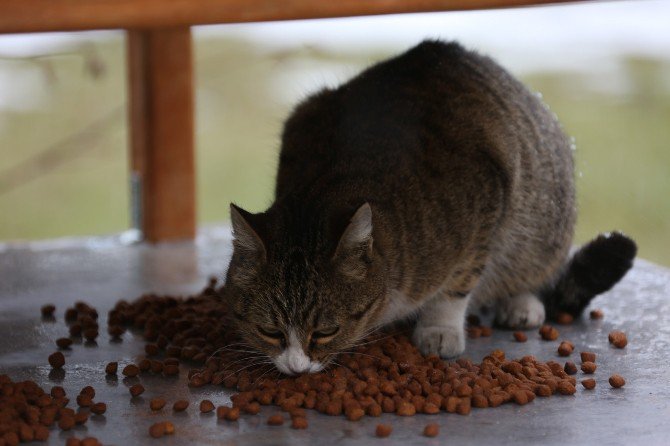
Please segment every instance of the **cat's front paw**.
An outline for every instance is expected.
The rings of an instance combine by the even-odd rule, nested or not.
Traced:
[[[515,329],[522,329],[535,328],[542,324],[545,319],[545,311],[544,304],[533,294],[527,293],[512,297],[499,303],[497,310],[495,323],[504,327]]]
[[[465,346],[465,337],[463,328],[448,326],[424,326],[420,324],[415,327],[413,334],[413,344],[425,355],[436,354],[443,358],[453,358],[463,353]]]

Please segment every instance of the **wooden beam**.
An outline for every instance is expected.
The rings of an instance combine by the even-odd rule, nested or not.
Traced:
[[[189,26],[203,24],[253,22],[405,13],[501,8],[563,3],[590,0],[342,0],[326,1],[304,0],[2,0],[0,4],[0,33],[8,33],[105,29],[140,29]]]
[[[133,216],[142,231],[145,240],[152,242],[194,238],[196,226],[193,96],[193,62],[190,28],[174,28],[148,31],[129,31],[127,44],[129,105],[131,178],[133,194]]]

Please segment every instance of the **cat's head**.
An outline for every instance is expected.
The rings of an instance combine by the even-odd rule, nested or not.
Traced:
[[[372,208],[366,203],[337,223],[337,217],[324,224],[304,221],[288,221],[275,211],[253,215],[231,204],[231,216],[234,239],[234,249],[228,272],[224,295],[229,302],[235,326],[244,348],[250,348],[270,358],[279,371],[287,374],[308,373],[320,371],[334,359],[337,353],[352,347],[369,332],[382,308],[385,294],[383,267],[374,246]]]

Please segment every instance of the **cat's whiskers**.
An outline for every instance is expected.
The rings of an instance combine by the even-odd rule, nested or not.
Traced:
[[[259,360],[251,363],[245,366],[231,372],[224,377],[223,380],[224,381],[230,377],[234,375],[238,374],[244,370],[248,369],[250,367],[258,366],[264,364],[269,364],[273,365],[272,361],[268,359],[266,360]]]

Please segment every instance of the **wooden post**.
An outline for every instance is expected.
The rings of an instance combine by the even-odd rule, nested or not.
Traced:
[[[166,29],[132,30],[127,33],[127,58],[129,78],[129,108],[132,212],[134,225],[140,229],[145,240],[152,242],[194,238],[196,228],[195,214],[196,210],[195,189],[193,77],[191,34],[188,27]]]

